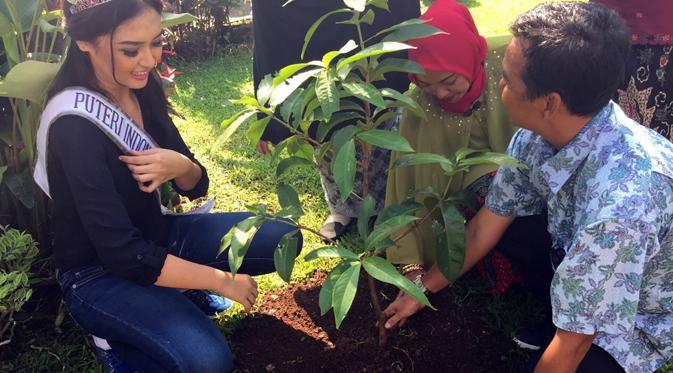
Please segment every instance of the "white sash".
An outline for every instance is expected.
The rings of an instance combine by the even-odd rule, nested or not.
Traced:
[[[66,115],[77,115],[87,119],[102,131],[125,153],[132,151],[141,151],[157,147],[156,142],[141,128],[119,108],[102,95],[82,87],[69,87],[56,95],[49,101],[42,114],[36,138],[37,154],[37,160],[33,176],[36,182],[45,193],[51,198],[47,174],[47,146],[49,127],[59,118]],[[214,204],[213,198],[204,205],[187,213],[188,214],[207,213]],[[168,214],[172,213],[162,206],[162,213]]]

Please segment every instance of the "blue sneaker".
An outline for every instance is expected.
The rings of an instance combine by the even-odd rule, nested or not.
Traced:
[[[112,350],[106,340],[95,336],[92,336],[94,340],[94,351],[106,373],[136,373],[137,370],[121,360]]]
[[[202,310],[208,317],[213,318],[216,313],[222,312],[227,310],[232,307],[232,302],[228,299],[212,292],[200,290],[187,290],[182,293]]]

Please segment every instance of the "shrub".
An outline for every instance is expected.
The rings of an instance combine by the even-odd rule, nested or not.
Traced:
[[[0,226],[2,233],[0,237],[0,346],[10,343],[13,333],[15,322],[13,318],[14,313],[20,310],[33,293],[30,287],[30,268],[38,252],[38,245],[29,234],[4,226]],[[10,335],[5,339],[6,332]]]

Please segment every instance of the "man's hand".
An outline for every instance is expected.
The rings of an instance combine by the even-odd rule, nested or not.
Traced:
[[[385,329],[391,329],[403,326],[406,322],[408,318],[412,316],[425,307],[425,306],[413,297],[405,293],[401,293],[396,300],[387,307],[384,311],[385,316],[389,318],[388,319],[385,324]]]

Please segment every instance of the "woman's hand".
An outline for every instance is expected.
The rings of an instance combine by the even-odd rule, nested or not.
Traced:
[[[214,289],[221,295],[242,304],[246,312],[250,311],[252,307],[255,303],[258,295],[257,283],[253,278],[245,274],[238,274],[234,277],[230,273],[226,273],[227,278],[219,289]]]
[[[269,142],[267,141],[261,140],[256,144],[256,148],[259,153],[263,155],[267,155],[271,153],[270,149],[269,148]]]
[[[144,192],[151,193],[167,181],[179,178],[191,172],[196,165],[188,158],[182,154],[169,149],[157,148],[147,150],[138,152],[133,150],[127,155],[120,156],[119,159],[126,164],[140,188]]]
[[[424,305],[413,297],[406,293],[403,293],[383,311],[385,315],[388,319],[385,324],[385,329],[391,329],[403,326],[406,322],[408,318],[412,316],[425,307]]]

